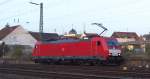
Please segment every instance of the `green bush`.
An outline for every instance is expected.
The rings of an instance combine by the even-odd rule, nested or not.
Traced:
[[[20,59],[22,56],[23,55],[22,48],[18,46],[15,46],[14,48],[14,52],[12,54],[12,58],[16,59]]]
[[[150,55],[150,44],[146,44],[146,52],[149,57]]]

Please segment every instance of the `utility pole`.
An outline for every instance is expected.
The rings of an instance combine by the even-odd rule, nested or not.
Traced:
[[[40,3],[40,25],[39,23],[40,28],[39,30],[41,34],[42,32],[43,34],[43,3]]]
[[[43,38],[42,40],[43,28],[43,3],[41,2],[40,4],[36,3],[30,2],[30,4],[39,5],[40,5],[40,17],[39,28],[40,38],[42,42]]]

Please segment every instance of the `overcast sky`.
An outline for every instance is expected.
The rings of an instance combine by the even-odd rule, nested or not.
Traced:
[[[55,28],[57,33],[61,34],[65,32],[67,32],[72,28],[76,29],[78,33],[83,33],[84,28],[85,26],[86,32],[101,33],[102,29],[96,26],[90,24],[94,22],[101,23],[106,27],[108,28],[108,31],[103,34],[109,36],[115,31],[120,31],[137,32],[139,36],[150,32],[150,0],[0,0],[0,15],[1,13],[0,20],[0,28],[3,28],[6,23],[10,23],[8,24],[13,25],[20,24],[21,25],[26,29],[32,31],[38,31],[39,29],[39,6],[31,4],[29,4],[30,1],[38,3],[43,2],[44,6],[44,32],[55,32]],[[19,23],[17,21],[19,17]]]

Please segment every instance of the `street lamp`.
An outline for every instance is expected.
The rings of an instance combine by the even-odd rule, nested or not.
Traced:
[[[40,5],[40,21],[39,26],[40,38],[42,42],[42,38],[43,28],[43,3],[41,2],[40,4],[31,2],[29,2],[30,4],[39,5]]]

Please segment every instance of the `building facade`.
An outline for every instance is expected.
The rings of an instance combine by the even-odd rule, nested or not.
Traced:
[[[141,52],[145,52],[145,46],[144,39],[143,38],[138,36],[135,32],[114,32],[111,37],[116,38],[124,50],[124,48],[126,48],[130,51],[141,53]]]
[[[0,30],[0,40],[4,42],[6,43],[4,44],[11,45],[23,45],[34,46],[37,41],[40,41],[40,33],[36,32],[30,32],[26,30],[21,26],[19,25],[15,25],[17,26],[7,26]],[[43,33],[43,39],[46,40],[50,40],[51,38],[53,39],[58,37],[58,34],[54,33]]]

